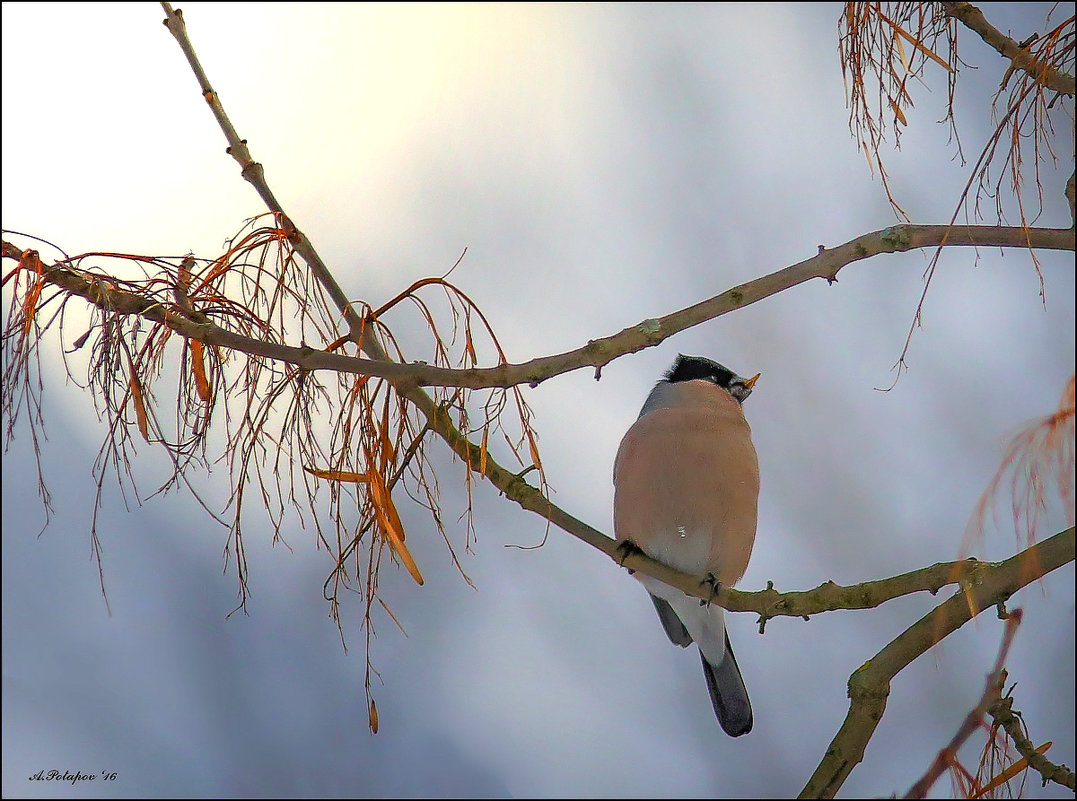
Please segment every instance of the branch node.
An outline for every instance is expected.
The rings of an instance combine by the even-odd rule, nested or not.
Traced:
[[[661,341],[661,322],[657,319],[653,318],[649,318],[638,324],[637,329],[647,338],[648,342],[654,342]]]
[[[883,231],[880,237],[881,241],[888,247],[895,251],[901,252],[910,249],[913,245],[906,226],[902,225],[888,227]]]

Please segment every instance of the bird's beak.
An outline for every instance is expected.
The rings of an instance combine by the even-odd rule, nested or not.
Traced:
[[[748,389],[751,390],[756,382],[760,377],[762,373],[758,373],[750,379],[748,379],[744,382],[744,386]]]

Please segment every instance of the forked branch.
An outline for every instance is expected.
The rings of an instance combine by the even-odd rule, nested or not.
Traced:
[[[850,707],[842,726],[827,748],[823,759],[799,796],[803,798],[833,798],[856,765],[863,760],[865,749],[884,713],[893,677],[915,659],[984,610],[994,607],[1001,609],[1011,596],[1028,584],[1074,560],[1074,529],[1070,528],[991,567],[978,582],[965,586],[889,643],[849,678]]]

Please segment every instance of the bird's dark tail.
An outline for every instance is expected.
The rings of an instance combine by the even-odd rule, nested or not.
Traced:
[[[728,632],[725,634],[725,655],[720,665],[714,666],[701,654],[703,669],[715,714],[722,728],[729,736],[738,737],[751,731],[753,724],[753,714],[746,688],[730,644]]]

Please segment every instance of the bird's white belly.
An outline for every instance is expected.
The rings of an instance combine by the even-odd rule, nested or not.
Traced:
[[[650,537],[644,550],[654,559],[683,572],[702,576],[711,558],[713,533],[709,531],[700,531],[696,526],[676,525],[656,532]]]

